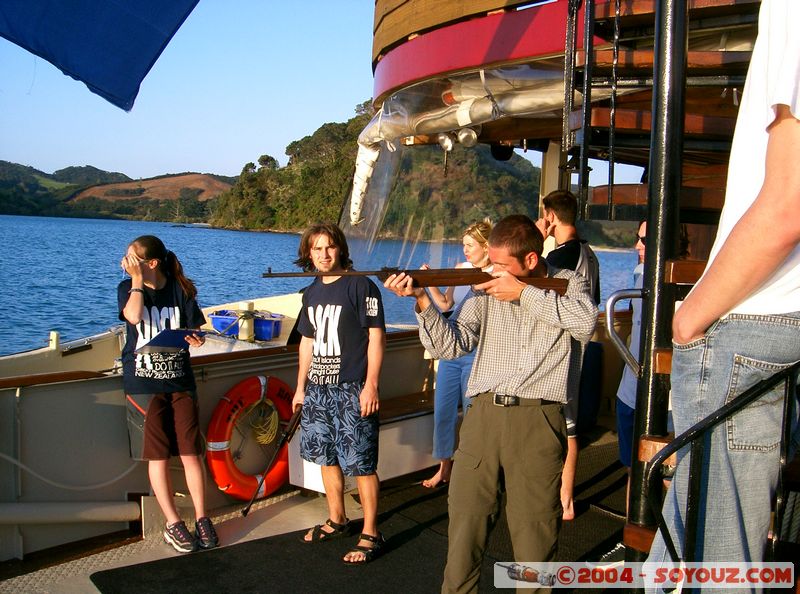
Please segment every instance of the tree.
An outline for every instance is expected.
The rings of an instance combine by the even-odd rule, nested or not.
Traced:
[[[269,170],[276,170],[279,168],[279,164],[277,160],[271,156],[266,154],[259,157],[258,162],[261,168]]]

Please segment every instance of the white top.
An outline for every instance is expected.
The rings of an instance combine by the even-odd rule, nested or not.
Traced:
[[[625,365],[616,396],[630,408],[635,408],[636,404],[637,382],[637,377],[629,367]],[[631,299],[632,315],[632,323],[629,347],[630,351],[637,360],[639,359],[641,328],[642,320],[642,298]],[[643,288],[643,263],[639,263],[634,270],[634,288]]]
[[[463,286],[455,286],[453,296],[454,302],[453,309],[468,295],[471,289],[469,285]],[[456,267],[457,269],[470,268],[475,268],[470,262],[466,262],[459,263]]]
[[[763,0],[759,17],[759,32],[754,48],[736,124],[729,164],[725,204],[722,211],[717,236],[709,257],[709,264],[713,261],[732,229],[757,197],[764,181],[768,128],[775,118],[777,104],[787,105],[794,117],[800,119],[800,35],[796,29],[800,20],[800,0]],[[754,315],[781,314],[800,310],[800,246],[797,246],[787,259],[761,287],[729,312]]]

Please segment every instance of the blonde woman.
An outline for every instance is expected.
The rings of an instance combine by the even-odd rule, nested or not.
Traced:
[[[425,488],[434,488],[449,481],[452,465],[452,458],[455,448],[459,401],[465,414],[467,409],[465,395],[474,357],[474,352],[454,360],[440,360],[438,366],[434,403],[433,457],[440,460],[439,470],[432,477],[421,482]],[[491,266],[488,256],[488,239],[492,226],[490,221],[486,220],[470,225],[465,231],[462,238],[463,252],[466,260],[455,268],[479,268],[487,271]],[[442,311],[450,311],[472,291],[468,285],[448,288],[444,293],[437,288],[431,286],[429,293],[436,306]]]

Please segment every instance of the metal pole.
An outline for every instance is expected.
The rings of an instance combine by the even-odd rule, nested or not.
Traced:
[[[581,0],[569,0],[567,10],[564,62],[564,101],[562,117],[562,128],[559,164],[559,180],[558,185],[559,189],[571,190],[571,173],[567,168],[568,152],[572,144],[573,135],[569,125],[569,117],[574,105],[574,81],[577,16]]]
[[[642,376],[638,385],[634,438],[634,453],[638,448],[638,435],[665,435],[667,431],[667,407],[670,384],[669,375],[654,373],[653,354],[657,348],[671,348],[671,326],[675,294],[674,287],[663,284],[666,261],[678,253],[679,210],[682,169],[682,144],[684,118],[688,12],[686,0],[657,0],[655,20],[655,55],[652,109],[653,119],[649,165],[649,205],[646,253],[644,273],[645,288],[640,359],[642,363]],[[628,521],[636,525],[653,526],[655,521],[648,504],[648,490],[644,478],[644,465],[633,458]],[[643,560],[646,554],[629,551],[629,560]],[[652,493],[653,497],[661,497],[661,493]]]
[[[587,219],[588,205],[589,168],[588,162],[591,137],[591,115],[592,109],[591,102],[593,78],[594,53],[593,48],[594,26],[594,0],[586,0],[584,11],[584,39],[583,43],[584,55],[582,113],[582,118],[579,166],[579,194],[578,199],[580,218]]]

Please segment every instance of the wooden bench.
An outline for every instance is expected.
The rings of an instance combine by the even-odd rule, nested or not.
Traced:
[[[433,389],[380,400],[379,419],[380,426],[378,475],[382,481],[421,470],[436,465],[436,460],[431,456],[433,427]],[[324,493],[319,466],[300,459],[299,439],[292,439],[289,444],[290,484]],[[354,478],[345,477],[345,491],[353,490],[356,485]]]

